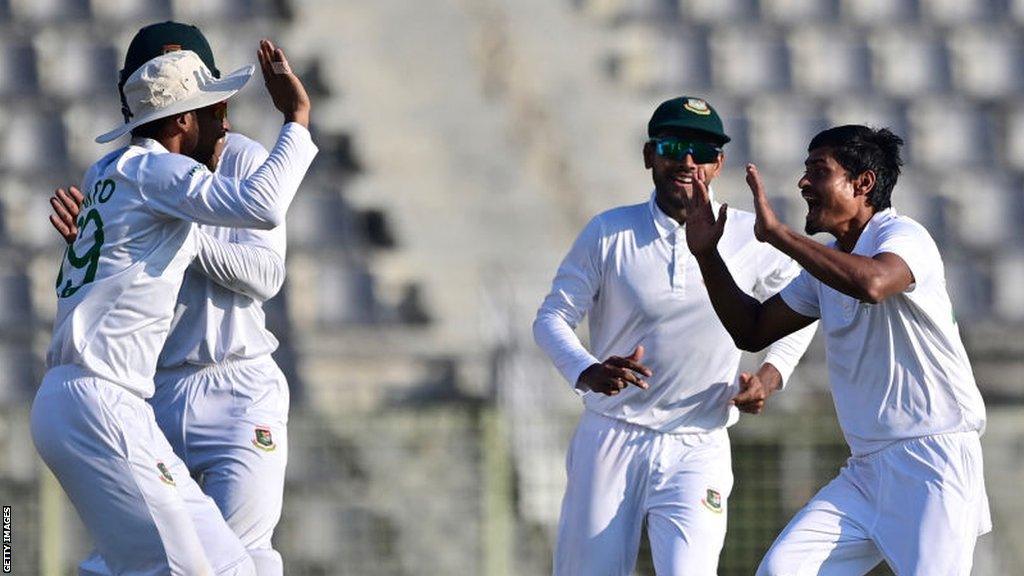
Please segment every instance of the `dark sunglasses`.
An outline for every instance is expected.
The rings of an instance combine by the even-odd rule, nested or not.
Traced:
[[[722,151],[721,147],[710,143],[689,141],[670,138],[654,138],[649,141],[654,145],[656,154],[665,158],[677,161],[683,161],[687,155],[691,156],[696,164],[707,164],[716,162]]]

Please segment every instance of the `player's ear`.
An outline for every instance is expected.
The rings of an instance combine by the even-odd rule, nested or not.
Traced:
[[[726,157],[724,151],[719,153],[717,160],[706,168],[706,180],[710,181],[712,179],[718,176],[724,164]]]
[[[187,131],[196,120],[194,111],[190,111],[174,115],[174,122],[175,126],[178,131]]]
[[[648,140],[645,143],[643,147],[643,153],[644,163],[645,169],[651,169],[653,166],[653,160],[654,150],[652,142]]]
[[[853,183],[855,196],[868,196],[874,190],[876,183],[876,173],[872,170],[866,170],[854,178]]]

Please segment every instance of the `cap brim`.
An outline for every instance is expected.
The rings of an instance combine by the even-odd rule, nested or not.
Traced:
[[[96,137],[95,142],[100,143],[110,142],[128,133],[135,128],[153,121],[198,109],[226,100],[238,92],[251,78],[255,72],[255,65],[248,65],[220,79],[210,82],[205,86],[194,96],[188,99],[179,101],[166,108],[152,112],[146,115],[137,117],[113,130]]]
[[[731,141],[730,137],[724,134],[708,130],[702,127],[695,126],[691,123],[683,121],[674,121],[671,120],[660,123],[654,127],[650,135],[652,136],[659,130],[663,128],[680,128],[702,133],[707,135],[716,139],[723,145]]]

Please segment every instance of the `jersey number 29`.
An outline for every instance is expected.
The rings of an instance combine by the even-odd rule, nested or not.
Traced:
[[[103,222],[96,206],[107,201],[113,193],[115,186],[113,180],[107,179],[96,183],[92,194],[88,195],[83,203],[82,211],[76,223],[78,234],[76,241],[67,247],[64,261],[61,265],[58,275],[55,288],[59,297],[64,298],[72,296],[82,287],[90,283],[95,279],[104,238]],[[64,279],[65,262],[76,270],[85,269],[81,283],[74,285],[71,278]],[[79,244],[87,234],[90,227],[92,231],[92,244],[84,254],[80,255],[76,253],[75,246]],[[87,212],[83,211],[88,208]]]

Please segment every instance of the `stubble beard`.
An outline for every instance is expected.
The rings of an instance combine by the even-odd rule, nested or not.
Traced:
[[[808,218],[805,222],[804,232],[809,235],[814,235],[824,231],[820,224]]]

